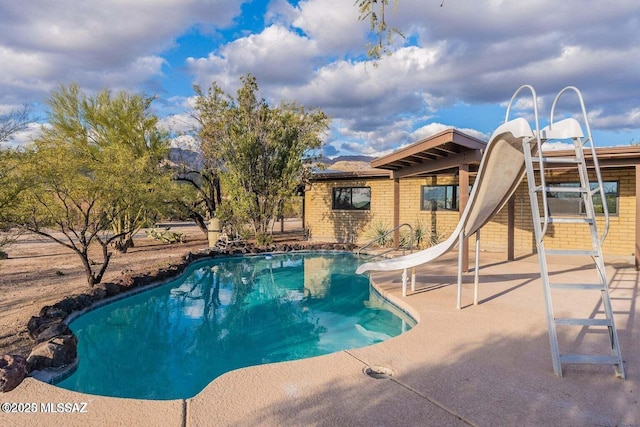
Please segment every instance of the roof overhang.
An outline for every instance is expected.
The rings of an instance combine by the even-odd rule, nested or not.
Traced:
[[[370,169],[351,171],[329,170],[331,169],[314,172],[313,175],[313,180],[350,180],[383,178],[387,179],[391,178],[391,171],[380,169]]]
[[[327,170],[314,173],[314,180],[335,180],[358,179],[387,178],[404,178],[412,176],[423,176],[439,174],[457,174],[461,165],[467,165],[470,172],[475,172],[481,160],[486,143],[454,129],[448,129],[444,131],[397,150],[385,156],[376,159],[371,162],[372,169],[353,171],[335,171]],[[635,167],[640,165],[640,145],[597,148],[598,162],[601,168],[628,167]],[[545,157],[570,157],[575,156],[574,150],[547,150],[543,152]],[[586,160],[590,167],[593,163],[590,150],[584,150]],[[560,169],[569,166],[555,163],[546,165],[551,169]]]
[[[486,143],[478,139],[451,128],[405,147],[372,161],[371,166],[375,168],[391,170],[394,178],[400,178],[412,176],[447,172],[457,169],[461,164],[474,165],[479,164],[482,157],[482,150],[486,147]]]
[[[600,168],[628,167],[632,167],[640,165],[640,146],[636,145],[631,145],[627,146],[607,147],[600,147],[596,149],[597,157]],[[545,150],[543,152],[545,157],[570,157],[575,156],[574,150]],[[589,165],[593,164],[591,151],[585,149],[584,152],[586,161]],[[556,164],[550,165],[544,167],[557,168],[565,167],[568,165]]]

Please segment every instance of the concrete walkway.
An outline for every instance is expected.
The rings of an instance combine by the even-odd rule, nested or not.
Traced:
[[[640,310],[636,302],[640,287],[638,274],[633,267],[631,258],[607,260],[611,293],[627,377],[625,381],[615,378],[613,366],[565,365],[562,379],[553,374],[537,258],[529,257],[506,263],[504,254],[482,253],[480,305],[472,306],[472,272],[465,277],[462,310],[455,310],[456,254],[451,254],[418,270],[416,294],[401,298],[399,273],[374,274],[371,279],[381,291],[416,317],[420,323],[407,333],[377,345],[304,360],[241,369],[219,377],[193,399],[173,401],[145,401],[92,396],[60,389],[30,378],[12,392],[0,395],[0,402],[36,403],[37,414],[0,413],[0,425],[47,425],[236,426],[398,426],[450,426],[467,425],[490,426],[640,426],[640,325],[636,324]],[[571,336],[563,332],[559,335],[561,348],[579,345],[599,349],[609,340],[601,331],[573,328]],[[563,264],[550,264],[553,274],[574,276],[585,274],[585,259],[575,259]],[[86,413],[42,413],[42,403],[72,403],[86,403]],[[565,295],[589,314],[601,314],[599,298],[578,298],[575,293]],[[368,368],[393,374],[376,380],[363,372]],[[571,309],[559,300],[556,309],[564,313]]]

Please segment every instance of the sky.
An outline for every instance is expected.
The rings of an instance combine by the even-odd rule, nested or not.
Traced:
[[[597,147],[640,143],[640,2],[633,0],[607,2],[600,0],[406,0],[390,1],[386,18],[389,25],[398,28],[406,37],[396,38],[390,48],[392,54],[375,64],[365,55],[371,39],[368,22],[361,22],[354,0],[91,0],[33,0],[21,1],[0,0],[0,115],[27,103],[37,121],[11,143],[26,143],[46,120],[46,98],[62,84],[78,83],[85,92],[94,93],[102,89],[123,90],[157,97],[151,106],[165,127],[177,135],[193,127],[188,113],[194,97],[193,84],[206,88],[215,82],[231,95],[240,87],[240,77],[250,73],[256,77],[262,97],[274,106],[283,101],[321,109],[333,120],[324,139],[324,154],[379,156],[451,127],[484,140],[503,122],[511,95],[522,85],[532,85],[536,90],[541,123],[546,124],[555,95],[566,86],[576,86],[582,93]],[[526,92],[514,102],[510,116],[522,115],[532,121],[532,96]],[[581,113],[577,97],[569,93],[560,100],[557,116]]]

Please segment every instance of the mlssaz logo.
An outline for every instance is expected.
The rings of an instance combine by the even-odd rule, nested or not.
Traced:
[[[65,403],[54,403],[51,402],[47,403],[41,403],[40,408],[40,412],[45,413],[87,413],[87,403],[85,402],[73,403],[69,402]]]

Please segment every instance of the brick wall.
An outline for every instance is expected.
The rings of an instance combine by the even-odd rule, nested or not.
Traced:
[[[376,227],[393,228],[393,181],[388,178],[373,178],[332,181],[316,181],[306,195],[306,225],[310,230],[312,240],[362,243],[372,239]],[[400,179],[400,223],[409,223],[415,228],[420,227],[427,236],[434,231],[441,239],[446,239],[455,228],[459,219],[459,211],[422,211],[420,204],[421,185],[458,184],[455,176],[424,177]],[[610,231],[603,248],[605,254],[630,255],[634,254],[635,238],[635,168],[630,168],[602,169],[603,181],[619,181],[619,197],[618,214],[610,217]],[[526,178],[515,193],[515,249],[517,254],[528,254],[534,252],[535,246]],[[545,240],[545,246],[550,249],[571,248],[590,248],[590,237],[588,227],[574,224],[550,225]],[[332,187],[370,186],[372,199],[370,211],[333,211],[331,207]],[[508,228],[507,207],[506,206],[482,229],[481,250],[507,251]],[[578,182],[578,175],[559,171],[553,171],[548,174],[547,182]],[[603,230],[603,221],[599,216],[598,222],[599,232]]]
[[[400,180],[400,223],[410,223],[414,229],[421,228],[426,238],[425,244],[430,239],[435,242],[441,241],[447,238],[455,229],[459,221],[460,211],[440,210],[433,212],[426,210],[421,210],[421,196],[422,186],[437,185],[457,184],[457,178],[453,176],[437,176],[439,177],[416,178],[409,178]]]
[[[330,241],[354,243],[361,243],[367,241],[373,227],[377,224],[385,226],[389,229],[393,227],[393,181],[388,178],[374,178],[332,181],[315,181],[305,195],[305,224],[310,233],[311,239],[315,241]],[[336,187],[371,187],[371,210],[367,211],[341,210],[332,210],[332,190]]]

